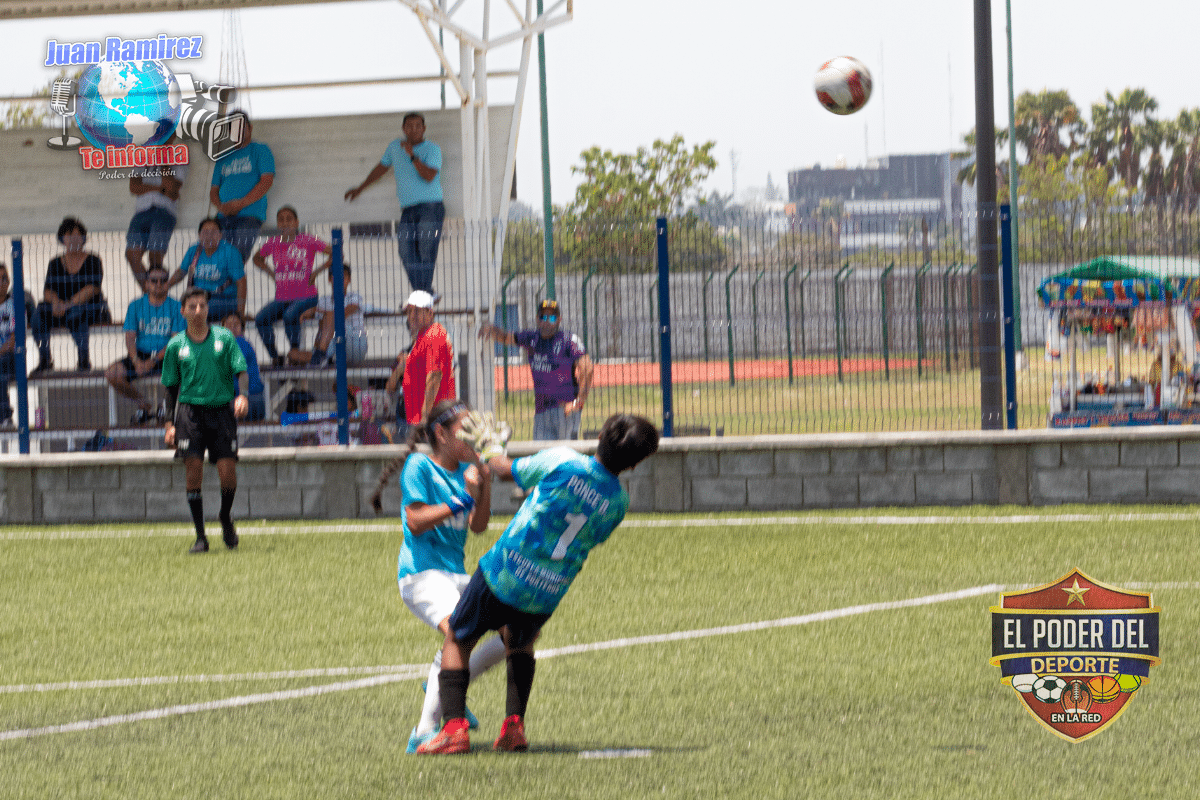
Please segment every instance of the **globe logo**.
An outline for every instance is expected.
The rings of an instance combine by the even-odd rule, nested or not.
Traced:
[[[174,75],[160,60],[125,62],[101,62],[89,68],[80,79],[77,92],[76,123],[81,131],[96,148],[163,145],[176,129],[180,115],[180,88]]]

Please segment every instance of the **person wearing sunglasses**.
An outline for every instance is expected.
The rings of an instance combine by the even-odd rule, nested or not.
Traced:
[[[159,263],[148,268],[144,282],[145,294],[129,304],[123,326],[127,355],[109,366],[105,374],[108,383],[120,394],[134,401],[138,407],[131,422],[136,425],[160,420],[151,403],[147,400],[134,383],[135,379],[160,374],[166,346],[172,336],[186,328],[180,302],[167,294],[168,271]]]
[[[592,384],[593,364],[578,336],[561,328],[561,316],[558,301],[547,299],[539,303],[537,329],[510,332],[489,323],[481,327],[480,336],[508,346],[521,346],[529,359],[534,384],[535,404],[533,440],[557,441],[578,439],[581,413]]]

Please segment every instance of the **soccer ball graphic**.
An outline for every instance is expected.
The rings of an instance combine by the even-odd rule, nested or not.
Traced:
[[[1064,680],[1052,675],[1048,675],[1039,678],[1033,685],[1033,696],[1042,703],[1055,703],[1059,702],[1068,685]]]
[[[814,81],[814,87],[818,101],[828,110],[839,115],[849,115],[859,110],[868,102],[872,89],[872,78],[866,66],[858,59],[848,56],[840,56],[826,62],[818,69]]]

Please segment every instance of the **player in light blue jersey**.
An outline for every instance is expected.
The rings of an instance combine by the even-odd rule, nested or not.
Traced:
[[[449,617],[469,579],[464,566],[464,551],[468,528],[477,534],[486,531],[490,516],[491,473],[468,444],[456,437],[469,410],[457,400],[445,400],[435,405],[422,426],[412,428],[409,453],[386,466],[372,502],[381,511],[381,489],[399,469],[401,473],[403,542],[398,559],[397,583],[404,603],[418,619],[446,637]],[[430,666],[421,718],[410,735],[408,753],[436,735],[442,715],[439,688],[442,655],[440,649]],[[497,636],[484,643],[470,659],[471,675],[478,675],[503,660],[506,648]],[[416,452],[418,438],[430,444],[431,454]]]
[[[417,748],[419,754],[466,753],[470,748],[466,710],[466,692],[472,674],[467,665],[475,645],[488,630],[499,630],[506,645],[508,680],[505,719],[493,747],[499,751],[525,750],[528,746],[524,731],[524,718],[535,670],[534,642],[586,560],[592,548],[605,542],[624,517],[630,501],[617,476],[656,452],[660,433],[647,419],[621,413],[610,417],[601,429],[595,458],[567,448],[555,448],[513,461],[499,454],[486,462],[501,478],[513,478],[521,488],[532,490],[501,538],[482,558],[449,620],[443,651],[440,681],[444,726],[437,736]],[[488,454],[495,444],[485,432],[475,437],[478,451]]]

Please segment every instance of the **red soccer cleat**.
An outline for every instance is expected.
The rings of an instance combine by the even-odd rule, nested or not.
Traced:
[[[508,717],[503,721],[500,735],[495,741],[493,747],[494,751],[523,752],[528,749],[528,743],[524,730],[523,719],[515,714]]]
[[[415,751],[416,754],[458,754],[470,752],[470,745],[467,721],[463,719],[449,720],[435,737],[417,747]]]

